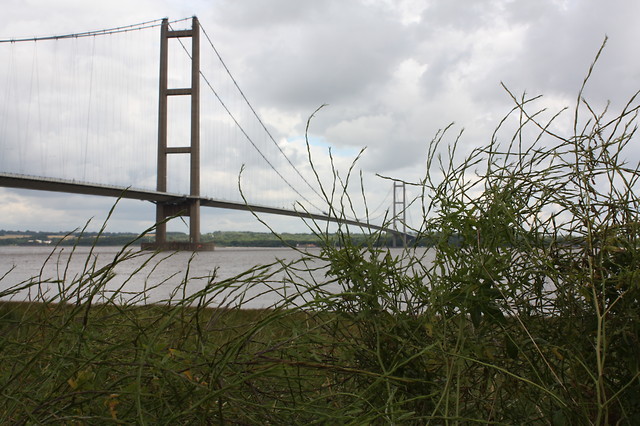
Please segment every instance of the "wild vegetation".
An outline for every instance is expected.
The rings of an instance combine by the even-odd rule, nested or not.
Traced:
[[[595,112],[580,93],[573,115],[574,128],[567,137],[552,129],[557,116],[543,122],[533,99],[513,97],[514,106],[489,143],[456,160],[457,137],[442,154],[448,128],[431,141],[425,179],[409,183],[422,190],[423,223],[413,231],[435,243],[430,252],[408,247],[397,258],[376,244],[381,235],[371,231],[365,241],[354,242],[349,227],[340,227],[338,246],[327,238],[322,224],[310,222],[309,227],[324,244],[316,259],[301,251],[300,261],[259,266],[231,279],[219,280],[213,271],[206,286],[189,297],[182,296],[190,277],[163,303],[145,306],[143,293],[124,304],[116,292],[104,292],[115,264],[137,254],[125,247],[106,268],[98,269],[88,259],[85,274],[69,281],[51,281],[60,291],[30,304],[4,302],[0,308],[0,419],[3,423],[280,424],[322,423],[511,424],[640,424],[640,228],[638,188],[639,168],[624,161],[636,131],[638,106],[635,94],[620,113]],[[348,190],[353,177],[337,174],[334,188],[321,188],[337,216],[349,213],[354,204]],[[241,309],[255,283],[267,284],[281,301],[262,311]],[[39,288],[41,278],[1,291],[4,300],[24,287]],[[309,272],[324,263],[325,280]],[[107,295],[106,303],[94,304],[97,295]],[[501,135],[515,123],[506,140]]]

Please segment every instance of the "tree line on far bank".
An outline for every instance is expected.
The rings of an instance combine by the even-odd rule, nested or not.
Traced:
[[[92,232],[62,232],[16,231],[0,230],[0,246],[15,245],[54,245],[70,246],[74,245],[87,246],[95,245],[102,246],[123,246],[136,239],[138,235],[134,233]],[[201,242],[213,242],[220,247],[280,247],[319,246],[321,242],[317,234],[309,233],[284,233],[276,235],[268,232],[230,231],[218,231],[201,235]],[[180,232],[168,232],[167,239],[171,241],[188,241],[188,234]],[[352,234],[353,242],[357,244],[361,239],[363,243],[367,237],[363,234]],[[139,242],[153,242],[154,235],[150,234],[140,238]],[[391,237],[380,239],[379,245],[383,246],[391,242]],[[421,241],[418,245],[428,245],[426,241]]]

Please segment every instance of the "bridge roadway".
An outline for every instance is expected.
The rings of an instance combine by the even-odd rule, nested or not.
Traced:
[[[69,180],[6,173],[0,172],[0,187],[5,187],[47,191],[102,196],[142,200],[158,203],[179,204],[192,200],[199,199],[201,206],[237,210],[297,217],[323,221],[327,221],[363,227],[390,232],[395,231],[384,227],[354,220],[321,214],[316,214],[300,211],[227,201],[204,197],[195,197],[188,195],[114,186],[88,183]]]

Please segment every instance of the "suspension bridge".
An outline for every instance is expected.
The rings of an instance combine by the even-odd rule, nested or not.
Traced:
[[[277,142],[242,90],[199,20],[194,17],[170,22],[167,18],[129,26],[62,35],[4,40],[0,44],[4,64],[0,111],[0,186],[7,187],[146,200],[156,204],[156,241],[147,248],[197,250],[210,248],[200,241],[200,208],[207,207],[241,210],[334,222],[389,231],[396,237],[406,235],[404,189],[393,183],[393,229],[345,215],[344,210],[335,208],[334,193],[324,191],[322,177],[309,159],[312,149],[305,138]],[[167,242],[165,221],[176,216],[189,217],[189,243]],[[158,27],[160,31],[160,45],[157,49]]]

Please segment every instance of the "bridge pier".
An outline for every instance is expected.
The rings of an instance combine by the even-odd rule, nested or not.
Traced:
[[[141,243],[142,250],[170,250],[193,251],[211,251],[215,248],[214,243],[204,243],[200,241],[200,200],[189,198],[176,203],[156,202],[156,229],[155,242],[151,243]],[[189,217],[189,222],[190,230],[189,241],[167,241],[166,220],[173,217]]]
[[[399,182],[393,181],[393,205],[392,228],[393,229],[392,236],[392,247],[399,247],[401,242],[403,247],[407,247],[406,218],[406,182]]]

